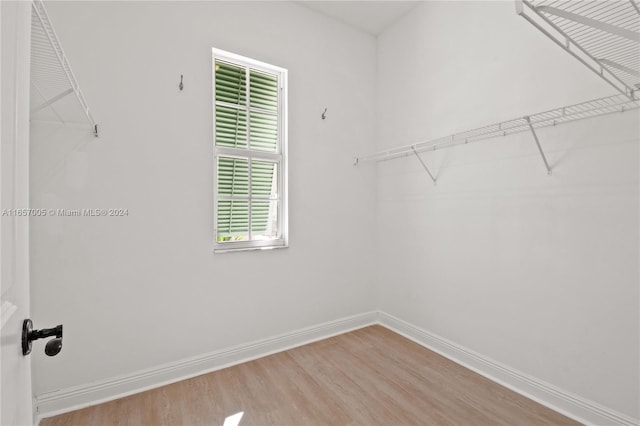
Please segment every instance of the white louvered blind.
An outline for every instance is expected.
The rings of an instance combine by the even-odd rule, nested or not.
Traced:
[[[215,200],[216,249],[221,250],[243,249],[286,245],[286,209],[283,172],[285,168],[283,126],[286,121],[283,115],[285,98],[282,79],[286,79],[286,70],[214,50],[215,144],[216,189]]]

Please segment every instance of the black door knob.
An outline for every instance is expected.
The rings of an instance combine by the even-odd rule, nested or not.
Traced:
[[[63,326],[61,325],[49,329],[33,330],[33,325],[31,319],[25,319],[23,322],[22,337],[22,349],[23,355],[27,355],[31,353],[33,341],[39,339],[55,336],[56,337],[45,344],[45,354],[49,356],[55,356],[61,351],[62,347]]]
[[[58,354],[61,350],[62,348],[62,338],[54,338],[47,342],[45,346],[45,354],[49,356],[54,356]]]

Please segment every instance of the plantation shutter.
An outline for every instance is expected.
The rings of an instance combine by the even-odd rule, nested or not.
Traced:
[[[250,103],[251,109],[256,109],[261,110],[251,112],[251,149],[275,152],[277,150],[278,132],[278,118],[277,114],[278,106],[278,84],[276,76],[252,71],[250,73]]]
[[[231,157],[221,153],[217,158],[217,221],[218,241],[232,241],[236,239],[250,239],[252,233],[263,234],[277,226],[278,198],[278,161],[253,157],[261,152],[277,153],[279,151],[278,76],[217,60],[215,66],[215,147],[247,150],[246,154],[241,151],[233,151]],[[247,74],[249,78],[249,83],[247,88]]]

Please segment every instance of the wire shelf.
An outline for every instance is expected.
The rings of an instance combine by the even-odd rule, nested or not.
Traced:
[[[638,95],[634,92],[640,89],[640,9],[635,0],[614,0],[610,1],[586,0],[516,0],[517,12],[540,31],[622,93],[634,100]]]
[[[42,0],[32,0],[31,52],[31,120],[58,121],[64,123],[71,123],[88,122],[97,137],[97,126],[91,114],[90,110],[60,43],[43,4]]]
[[[354,158],[354,164],[370,161],[384,161],[428,151],[504,136],[517,133],[533,131],[535,136],[535,129],[561,124],[613,113],[618,113],[640,108],[640,100],[631,100],[625,95],[615,95],[608,97],[601,98],[578,104],[563,107],[531,115],[493,124],[428,141],[421,142]]]

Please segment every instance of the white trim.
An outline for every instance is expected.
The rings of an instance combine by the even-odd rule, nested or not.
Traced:
[[[270,74],[287,72],[287,69],[264,62],[251,58],[217,48],[212,48],[212,52],[214,59],[219,59],[222,61],[232,64],[238,64],[242,66],[251,68]]]
[[[293,331],[276,336],[186,359],[88,384],[76,386],[36,395],[38,422],[43,418],[84,408],[204,374],[273,354],[375,324],[378,317],[377,312],[369,312]]]
[[[640,421],[569,392],[524,373],[384,312],[373,311],[356,315],[245,344],[174,362],[101,381],[37,395],[38,422],[43,418],[87,407],[190,378],[259,358],[375,324],[383,326],[489,379],[554,410],[587,425],[607,425],[640,426]]]
[[[613,425],[636,426],[640,425],[640,421],[569,392],[517,370],[435,334],[386,313],[379,311],[379,324],[471,370],[526,397],[580,422],[589,425]]]

